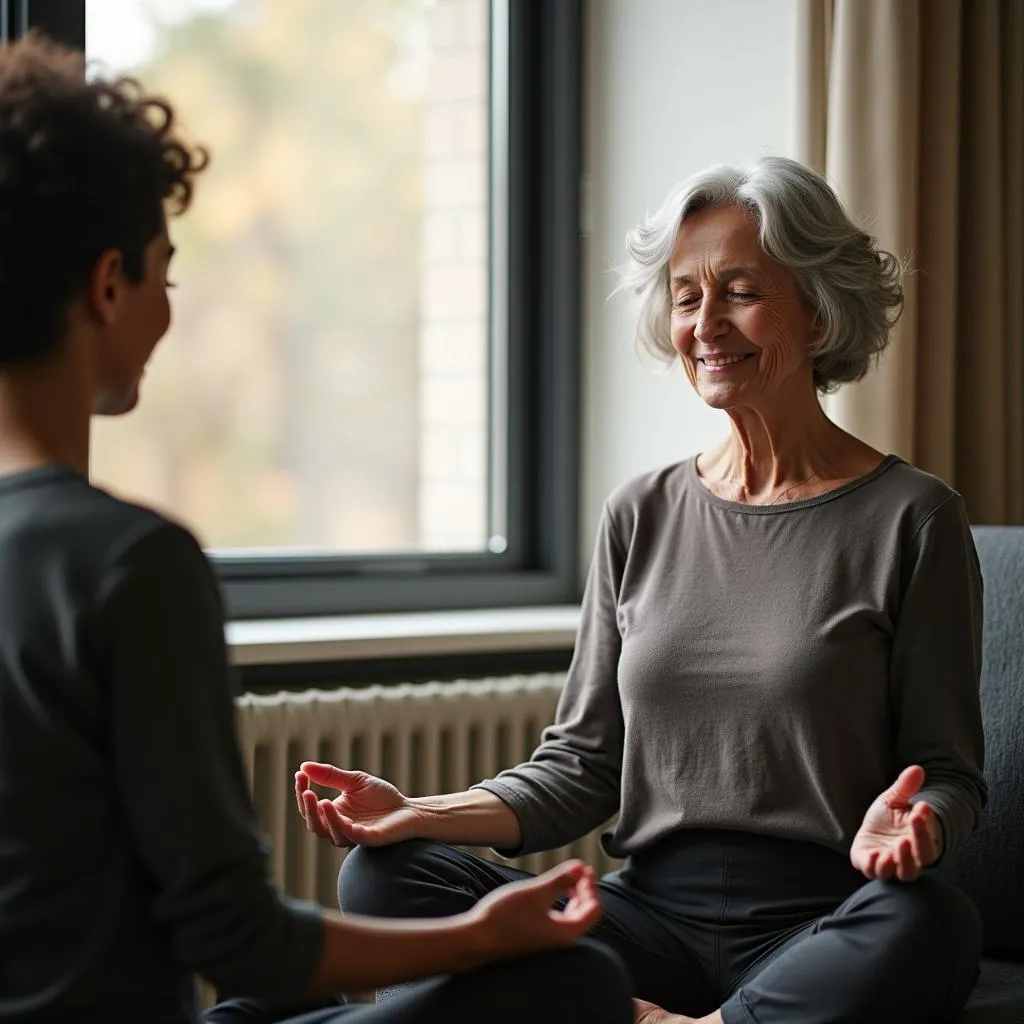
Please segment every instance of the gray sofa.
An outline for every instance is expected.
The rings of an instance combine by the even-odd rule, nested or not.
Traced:
[[[984,649],[981,694],[986,740],[986,775],[991,795],[982,826],[949,865],[940,867],[938,873],[970,895],[981,913],[984,927],[984,956],[981,973],[970,1002],[956,1024],[1024,1024],[1024,527],[977,527],[973,530],[981,562],[985,593]]]

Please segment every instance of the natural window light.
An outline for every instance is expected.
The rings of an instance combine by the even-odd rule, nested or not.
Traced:
[[[209,144],[213,163],[200,178],[193,209],[170,227],[178,252],[171,270],[174,321],[143,382],[143,400],[128,422],[101,422],[95,431],[95,481],[186,520],[214,552],[234,555],[502,551],[503,510],[491,484],[501,474],[500,417],[492,431],[491,236],[492,221],[490,3],[481,0],[92,0],[86,4],[86,54],[111,71],[137,73],[148,89],[171,96],[191,139]]]

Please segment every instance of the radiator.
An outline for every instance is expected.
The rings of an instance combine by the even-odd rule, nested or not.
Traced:
[[[238,701],[238,721],[242,752],[259,820],[273,842],[272,869],[277,882],[287,893],[335,907],[337,874],[345,853],[308,833],[295,806],[292,777],[301,760],[317,760],[385,777],[410,797],[457,791],[530,757],[544,726],[552,720],[564,677],[561,673],[439,683],[407,684],[242,696]],[[602,873],[616,865],[601,850],[599,830],[567,847],[506,862],[536,873],[570,857],[581,857]],[[475,850],[483,856],[499,859],[489,851]]]

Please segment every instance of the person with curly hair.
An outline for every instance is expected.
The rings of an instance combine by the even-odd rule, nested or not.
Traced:
[[[576,861],[537,879],[504,888],[463,915],[412,924],[351,919],[282,897],[267,877],[267,849],[254,819],[237,746],[220,600],[210,567],[190,531],[154,512],[118,499],[88,482],[91,416],[125,414],[137,404],[146,365],[169,325],[168,272],[173,252],[166,215],[185,212],[208,154],[182,141],[171,105],[129,79],[86,79],[83,56],[34,36],[0,48],[0,548],[0,1022],[94,1021],[184,1024],[198,1020],[193,971],[237,998],[210,1013],[212,1020],[258,1020],[324,1004],[302,1020],[403,1024],[414,1021],[565,1021],[578,1013],[599,1024],[625,1024],[631,1016],[627,977],[615,956],[592,942],[577,942],[601,915],[593,873]],[[428,978],[401,1000],[382,1006],[341,1006],[330,994],[417,978]]]
[[[338,894],[344,911],[392,917],[458,912],[524,872],[484,861],[446,844],[493,845],[509,856],[562,847],[618,816],[604,843],[625,864],[600,881],[606,915],[594,934],[622,956],[633,978],[637,1024],[907,1024],[955,1020],[977,977],[981,943],[979,914],[964,894],[927,872],[940,858],[953,856],[978,825],[986,799],[979,690],[982,613],[980,571],[962,498],[945,483],[845,432],[825,414],[818,396],[866,375],[885,346],[901,306],[903,265],[851,221],[825,180],[793,160],[770,156],[749,168],[713,167],[686,180],[629,236],[624,285],[639,298],[637,340],[667,360],[678,361],[699,398],[728,418],[725,439],[710,450],[623,483],[603,507],[573,658],[555,718],[531,759],[463,792],[410,800],[381,779],[310,761],[296,773],[296,798],[309,830],[339,845],[357,845],[342,867]],[[310,782],[341,790],[333,801],[316,799]]]

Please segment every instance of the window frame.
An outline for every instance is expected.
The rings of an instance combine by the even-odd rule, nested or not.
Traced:
[[[502,246],[489,260],[503,270],[504,286],[492,290],[492,316],[497,298],[503,317],[497,326],[508,363],[505,388],[488,405],[507,409],[506,477],[496,489],[506,495],[508,546],[504,552],[455,554],[420,552],[373,555],[236,556],[209,552],[224,593],[227,613],[231,619],[269,618],[568,603],[579,599],[578,536],[580,369],[580,215],[582,40],[582,0],[491,0],[492,17],[507,17],[507,149],[497,175],[492,165],[492,198],[498,186],[507,201],[507,221],[491,234]],[[85,49],[85,0],[0,0],[7,7],[9,39],[32,26],[63,42]]]

